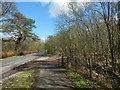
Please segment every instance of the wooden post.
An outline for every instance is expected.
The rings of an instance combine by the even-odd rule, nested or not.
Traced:
[[[90,72],[90,78],[92,78],[92,62],[90,56],[89,59],[89,66],[90,70],[89,68]]]
[[[62,54],[62,58],[61,63],[62,67],[64,67],[64,58]]]
[[[69,64],[69,57],[67,55],[67,63],[66,67],[68,68],[69,66],[68,62]]]
[[[78,66],[77,61],[77,57],[75,55],[75,72],[77,72],[77,68]]]

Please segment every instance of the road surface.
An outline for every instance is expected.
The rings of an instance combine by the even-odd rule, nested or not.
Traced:
[[[1,63],[0,70],[1,71],[0,74],[2,74],[18,66],[30,61],[40,57],[40,55],[44,54],[42,53],[32,53],[34,54],[30,54],[23,56],[18,56],[14,58],[11,58],[6,60],[4,59],[0,60],[0,65]]]

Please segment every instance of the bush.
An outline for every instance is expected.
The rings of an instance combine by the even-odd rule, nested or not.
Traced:
[[[15,51],[10,51],[6,52],[2,52],[2,58],[11,57],[9,56],[14,56],[15,55]]]

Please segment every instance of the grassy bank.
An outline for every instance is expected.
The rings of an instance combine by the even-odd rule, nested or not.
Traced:
[[[33,77],[32,77],[34,70],[29,70],[25,71],[19,72],[15,74],[4,79],[2,84],[2,88],[31,88],[33,84]]]
[[[67,77],[72,81],[74,86],[76,87],[74,88],[92,88],[99,89],[99,86],[95,83],[89,80],[85,79],[81,76],[80,75],[73,72],[66,72]]]

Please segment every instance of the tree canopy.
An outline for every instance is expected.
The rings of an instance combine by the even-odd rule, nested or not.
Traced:
[[[0,20],[1,27],[0,28],[0,32],[4,34],[9,35],[12,40],[14,40],[15,44],[15,50],[18,51],[19,51],[20,45],[22,43],[26,40],[28,39],[32,39],[34,41],[38,41],[40,40],[38,36],[34,33],[32,31],[33,28],[36,28],[35,23],[36,22],[32,19],[28,18],[18,11],[16,5],[15,7],[15,3],[11,2],[3,2],[1,3],[2,7],[2,12],[0,16],[1,17]]]

